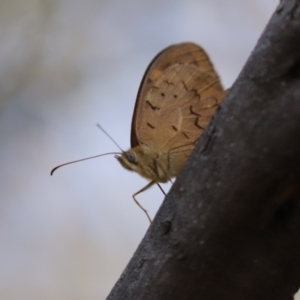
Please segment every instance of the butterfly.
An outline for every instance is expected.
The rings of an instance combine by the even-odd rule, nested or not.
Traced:
[[[154,185],[169,181],[179,173],[218,106],[226,94],[208,56],[201,47],[193,43],[180,43],[169,47],[160,52],[152,61],[146,71],[139,88],[133,114],[131,129],[131,149],[122,153],[116,157],[122,166],[128,170],[136,172],[150,181],[147,185],[133,195],[135,201],[146,214],[151,223],[151,220],[147,212],[134,197]]]
[[[127,151],[123,151],[102,127],[98,126],[121,150],[121,153],[107,153],[63,164],[56,167],[51,171],[51,175],[59,167],[72,163],[108,154],[116,154],[116,158],[125,169],[136,172],[150,181],[148,184],[133,195],[134,202],[145,212],[151,224],[151,219],[147,211],[140,204],[135,197],[155,184],[164,192],[158,183],[165,183],[177,176],[194,148],[196,143],[208,124],[215,111],[226,94],[218,76],[206,52],[199,46],[193,43],[180,43],[169,47],[160,52],[151,62],[144,75],[137,94],[131,127],[131,148]]]

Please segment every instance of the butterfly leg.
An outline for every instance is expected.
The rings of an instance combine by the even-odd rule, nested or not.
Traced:
[[[135,197],[142,192],[146,190],[152,186],[155,182],[156,181],[151,181],[151,182],[147,184],[147,185],[137,192],[132,196],[136,204],[143,210],[147,217],[150,222],[151,225],[152,223],[152,221],[146,209],[144,209],[142,205],[137,201]]]
[[[166,194],[159,183],[156,183],[157,185],[165,196],[166,196]]]

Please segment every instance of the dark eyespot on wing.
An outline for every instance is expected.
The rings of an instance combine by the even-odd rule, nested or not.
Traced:
[[[188,87],[186,85],[184,81],[181,81],[181,83],[182,83],[185,90],[186,91],[188,91]]]
[[[199,125],[198,122],[199,118],[195,118],[195,120],[194,125],[199,128],[203,130],[205,129],[205,128]]]
[[[193,108],[194,107],[190,106],[190,113],[197,116],[201,116],[199,114],[194,111],[193,112]]]
[[[146,102],[150,107],[152,110],[160,110],[160,107],[159,107],[152,105],[150,101],[148,100],[146,100]]]
[[[147,121],[147,126],[151,128],[151,129],[155,129],[155,126],[154,126],[148,122]]]
[[[183,135],[188,139],[190,139],[188,135],[187,136],[186,132],[182,131]]]

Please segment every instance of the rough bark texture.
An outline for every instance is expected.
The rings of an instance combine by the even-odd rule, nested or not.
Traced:
[[[133,257],[107,299],[111,300],[120,299],[159,299],[168,300],[199,299],[288,300],[296,292],[300,283],[300,0],[286,0],[281,2],[246,65],[199,142],[195,150],[177,179],[155,218],[152,229],[148,231]]]

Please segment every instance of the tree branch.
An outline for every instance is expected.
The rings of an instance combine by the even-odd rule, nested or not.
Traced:
[[[176,181],[156,216],[152,228],[147,233],[107,300],[126,299],[134,300],[161,299],[165,300],[200,299],[286,300],[291,298],[300,285],[300,115],[300,0],[286,0],[281,2],[243,70],[220,107]]]

